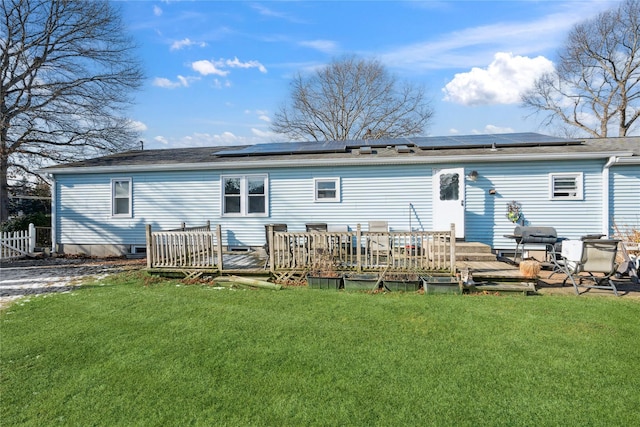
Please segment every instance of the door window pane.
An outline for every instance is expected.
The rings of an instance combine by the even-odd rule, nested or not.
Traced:
[[[455,173],[453,174],[440,174],[440,200],[446,201],[447,200],[459,200],[459,174]]]

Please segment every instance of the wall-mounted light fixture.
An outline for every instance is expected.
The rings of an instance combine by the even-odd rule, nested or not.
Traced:
[[[478,178],[478,173],[476,170],[472,170],[467,176],[467,180],[475,182]]]

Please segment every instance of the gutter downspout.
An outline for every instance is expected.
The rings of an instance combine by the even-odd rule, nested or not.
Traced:
[[[52,182],[51,189],[51,255],[56,254],[57,250],[57,194],[57,182],[55,178],[55,175],[51,175]]]
[[[608,237],[610,236],[611,223],[610,222],[610,185],[610,167],[616,163],[618,159],[616,156],[611,156],[603,167],[602,174],[602,226],[601,233]]]

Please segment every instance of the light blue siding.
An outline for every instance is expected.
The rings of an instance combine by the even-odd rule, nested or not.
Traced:
[[[483,242],[497,249],[513,248],[513,242],[502,235],[512,233],[514,226],[506,217],[506,204],[513,200],[520,202],[527,225],[554,226],[561,237],[576,238],[587,233],[597,233],[602,229],[603,195],[602,171],[604,160],[579,161],[478,163],[435,165],[334,166],[297,168],[262,168],[228,171],[172,171],[119,174],[73,174],[56,176],[57,243],[66,244],[118,244],[145,245],[145,224],[151,224],[154,229],[177,228],[183,221],[190,225],[200,225],[208,220],[223,227],[223,245],[260,246],[265,243],[264,225],[270,223],[287,223],[290,231],[304,231],[306,222],[318,222],[355,227],[359,222],[365,231],[368,220],[387,220],[392,230],[430,230],[432,226],[432,168],[464,167],[466,172],[477,170],[478,180],[466,183],[465,218],[466,240]],[[267,174],[269,179],[269,215],[264,217],[226,217],[221,215],[221,197],[220,176],[230,174]],[[638,223],[637,189],[639,180],[637,167],[620,166],[612,168],[613,180],[611,194],[613,215]],[[584,200],[549,200],[549,176],[552,172],[584,173]],[[133,194],[133,218],[116,218],[111,216],[111,178],[132,178]],[[340,202],[319,203],[314,201],[314,178],[340,178]]]
[[[602,226],[602,168],[604,163],[599,161],[571,162],[519,162],[494,164],[490,163],[467,165],[468,170],[477,170],[479,175],[477,182],[467,182],[466,223],[466,240],[483,242],[495,248],[507,249],[513,247],[513,241],[503,236],[513,233],[515,225],[506,218],[507,204],[514,200],[521,204],[525,225],[538,226],[553,226],[560,237],[577,238],[588,233],[598,233]],[[549,173],[584,173],[584,200],[550,200],[549,185]],[[495,196],[489,193],[490,189],[495,189]]]
[[[111,174],[57,175],[58,201],[57,230],[58,243],[91,244],[122,244],[143,245],[145,241],[144,227],[148,222],[155,229],[177,228],[183,221],[190,225],[198,225],[210,220],[212,224],[222,224],[224,244],[235,245],[259,246],[264,244],[264,225],[270,223],[287,223],[291,231],[304,231],[306,222],[323,222],[350,226],[353,230],[360,222],[366,231],[367,221],[381,219],[389,221],[391,230],[408,230],[410,221],[413,228],[430,229],[431,168],[422,166],[396,167],[367,167],[272,169],[235,170],[233,174],[269,174],[269,217],[227,217],[221,215],[221,203],[220,176],[226,174],[212,171],[153,172],[147,173],[117,174],[121,178],[131,178],[133,190],[133,218],[117,218],[111,216]],[[314,203],[314,177],[339,177],[341,186],[341,203]]]
[[[610,191],[610,200],[612,225],[611,234],[615,233],[614,223],[619,228],[621,232],[626,232],[631,229],[640,230],[640,165],[626,165],[624,166],[615,166],[611,168]]]

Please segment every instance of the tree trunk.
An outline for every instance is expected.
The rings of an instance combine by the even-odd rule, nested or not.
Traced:
[[[9,205],[8,182],[7,176],[8,168],[8,158],[1,152],[0,159],[0,223],[4,222],[8,220],[9,212]]]

